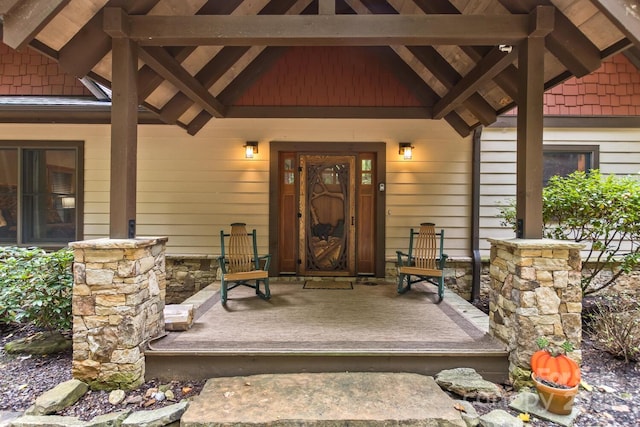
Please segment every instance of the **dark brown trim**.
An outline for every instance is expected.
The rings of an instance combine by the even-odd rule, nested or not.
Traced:
[[[472,141],[472,172],[471,176],[472,182],[471,211],[471,242],[472,264],[472,273],[471,302],[475,302],[480,298],[481,282],[481,259],[479,246],[480,234],[480,194],[481,172],[481,150],[482,132],[483,128],[480,126],[474,130]]]
[[[31,123],[54,124],[58,123],[71,124],[111,124],[111,104],[106,102],[104,106],[89,105],[85,106],[53,105],[0,105],[0,123]],[[144,109],[138,109],[138,124],[166,124],[153,113]]]
[[[386,143],[382,142],[292,142],[270,141],[269,188],[270,199],[269,204],[269,250],[274,260],[278,260],[278,244],[277,239],[279,235],[278,222],[278,211],[279,207],[278,186],[279,181],[278,168],[279,153],[284,151],[302,153],[337,153],[376,152],[377,166],[376,175],[378,179],[377,185],[386,182]],[[376,251],[375,260],[376,266],[375,277],[385,277],[385,253],[386,229],[385,220],[386,192],[378,191],[376,199]],[[277,262],[272,262],[271,277],[279,274],[276,267]]]
[[[424,107],[333,107],[259,106],[230,106],[227,111],[226,118],[368,118],[401,119],[431,119],[431,109]]]
[[[549,152],[583,153],[588,152],[592,154],[591,163],[588,169],[599,169],[600,161],[600,146],[591,144],[563,144],[559,145],[553,144],[543,144],[543,154]]]
[[[33,149],[74,149],[76,157],[76,168],[75,172],[76,176],[76,189],[75,193],[76,203],[75,211],[76,215],[76,225],[75,240],[84,240],[84,177],[85,173],[84,162],[84,141],[72,140],[20,140],[12,139],[10,140],[0,140],[0,148]],[[48,242],[30,242],[26,245],[31,245],[37,244],[41,247],[47,249],[58,249],[67,245]],[[21,231],[19,231],[16,244],[20,247],[26,244],[21,241]]]
[[[544,116],[543,122],[544,128],[636,128],[640,128],[640,117],[636,116]],[[501,116],[495,123],[490,126],[492,128],[517,128],[517,116]]]

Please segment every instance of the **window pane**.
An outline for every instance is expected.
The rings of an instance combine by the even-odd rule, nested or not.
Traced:
[[[362,162],[362,171],[371,171],[372,169],[372,160],[370,159],[363,159]]]
[[[592,154],[588,152],[545,152],[544,155],[544,174],[543,172],[544,185],[546,185],[551,177],[556,175],[564,177],[575,171],[588,171],[592,163]]]
[[[75,150],[24,149],[23,154],[23,192],[22,196],[23,206],[23,239],[25,243],[64,241],[73,240],[75,236],[76,224],[75,216],[76,182]]]
[[[370,172],[365,172],[367,173],[362,173],[361,184],[366,185],[371,185],[372,183],[372,173]]]
[[[18,153],[16,149],[0,149],[0,242],[17,243],[17,193],[18,171]]]

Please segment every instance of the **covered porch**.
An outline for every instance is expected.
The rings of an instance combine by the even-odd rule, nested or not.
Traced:
[[[432,375],[443,369],[471,366],[489,380],[500,382],[507,380],[508,356],[505,345],[489,335],[489,316],[448,290],[442,303],[437,304],[436,288],[430,285],[416,284],[415,290],[403,295],[397,294],[394,282],[343,279],[339,281],[323,280],[272,281],[272,298],[267,301],[257,298],[250,288],[238,288],[231,292],[226,307],[220,305],[219,283],[214,283],[185,302],[195,305],[194,325],[187,331],[168,332],[164,337],[150,341],[146,350],[146,376],[168,380],[179,377],[198,379],[267,373],[368,371],[387,372],[412,372]]]

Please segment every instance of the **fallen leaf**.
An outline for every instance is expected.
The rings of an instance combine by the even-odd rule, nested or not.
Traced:
[[[601,385],[597,386],[600,391],[607,393],[614,393],[616,390],[614,388],[604,385]]]
[[[182,388],[182,392],[183,394],[187,394],[193,390],[193,388],[191,387],[186,387],[186,386]]]
[[[522,421],[527,423],[530,422],[530,414],[526,413],[520,413],[519,415],[518,413],[518,418]]]
[[[593,387],[586,382],[587,381],[581,380],[580,382],[580,386],[587,391],[591,392],[593,391]]]
[[[156,403],[156,400],[154,399],[150,399],[146,401],[141,405],[144,407],[148,407]]]
[[[622,412],[630,412],[630,410],[629,406],[625,405],[612,405],[611,408],[613,411]]]
[[[465,412],[466,413],[465,407],[462,404],[458,403],[454,403],[454,409],[455,409],[461,412]]]

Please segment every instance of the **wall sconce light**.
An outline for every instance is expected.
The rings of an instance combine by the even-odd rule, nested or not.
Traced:
[[[258,153],[258,142],[256,141],[247,141],[245,145],[244,144],[245,152],[245,158],[250,159],[251,159],[255,156],[253,155]]]
[[[412,159],[412,150],[415,148],[410,144],[412,143],[404,142],[400,142],[399,145],[399,154],[403,156],[404,159],[408,160]]]

